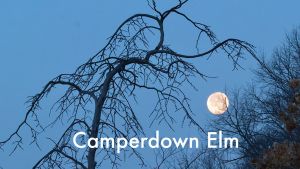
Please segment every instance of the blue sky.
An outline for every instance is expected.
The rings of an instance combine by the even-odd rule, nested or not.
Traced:
[[[25,102],[27,97],[37,93],[48,80],[61,73],[72,72],[78,65],[86,60],[104,46],[107,37],[111,35],[120,22],[135,13],[152,13],[145,1],[138,0],[134,1],[114,0],[99,1],[93,0],[88,1],[70,0],[61,1],[57,0],[46,1],[30,0],[25,1],[17,0],[0,0],[0,75],[1,79],[0,88],[0,139],[6,138],[9,133],[14,130],[16,126],[22,119],[26,110]],[[249,42],[256,46],[258,54],[270,55],[274,47],[280,45],[286,33],[300,24],[300,16],[299,12],[300,0],[281,1],[267,0],[262,1],[256,0],[247,1],[231,0],[224,1],[212,0],[208,1],[198,0],[192,0],[181,10],[192,18],[205,24],[210,25],[220,40],[227,38],[238,38]],[[209,60],[203,59],[195,60],[195,64],[206,74],[219,77],[206,81],[198,80],[196,85],[200,90],[195,92],[187,87],[186,92],[190,95],[192,108],[198,121],[204,125],[206,121],[214,117],[207,112],[205,100],[209,94],[215,91],[221,91],[225,88],[239,88],[246,84],[252,77],[251,69],[256,67],[256,63],[250,56],[241,62],[245,70],[232,71],[232,65],[224,56],[216,54]],[[167,36],[167,41],[172,47],[184,52],[190,53],[194,52],[194,42],[196,34],[192,31],[176,17],[172,17],[166,22]],[[0,152],[0,162],[0,166],[7,168],[29,168],[44,151],[40,152],[25,142],[24,149],[9,157],[7,152]],[[178,129],[177,133],[170,133],[166,129],[164,135],[170,135],[180,136],[183,132],[188,134],[190,130],[186,129]],[[137,110],[143,111],[151,97],[142,100],[141,106],[137,106]],[[161,6],[165,7],[169,5],[168,1],[164,1]],[[43,109],[40,113],[47,113],[47,109]],[[15,163],[17,158],[21,162]],[[51,103],[51,98],[46,104]],[[148,130],[155,130],[155,127]]]

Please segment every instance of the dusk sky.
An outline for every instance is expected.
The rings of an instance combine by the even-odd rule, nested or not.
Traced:
[[[138,0],[134,1],[115,0],[105,1],[92,0],[88,1],[69,0],[61,1],[56,0],[46,1],[29,0],[25,1],[9,0],[0,0],[0,74],[1,78],[0,89],[0,140],[7,138],[10,133],[14,131],[25,115],[27,97],[36,94],[51,79],[59,74],[72,72],[79,65],[87,60],[104,46],[108,38],[120,23],[128,17],[136,13],[153,13],[145,1]],[[193,19],[210,26],[220,41],[229,38],[237,38],[255,45],[258,57],[264,55],[268,58],[275,47],[280,45],[283,41],[285,34],[300,24],[299,8],[300,4],[299,0],[281,1],[266,0],[262,1],[256,0],[248,1],[228,0],[224,1],[210,0],[212,1],[192,0],[180,9]],[[226,56],[216,53],[208,60],[204,58],[196,59],[192,61],[202,72],[210,76],[217,76],[217,78],[204,80],[194,78],[195,86],[200,90],[196,91],[189,87],[184,88],[191,100],[191,104],[195,119],[201,124],[206,125],[208,120],[218,118],[209,113],[206,106],[206,100],[209,94],[216,91],[230,90],[240,88],[250,82],[253,75],[252,71],[258,65],[250,55],[245,55],[245,59],[239,63],[245,69],[233,70],[232,62],[228,60]],[[171,17],[166,23],[166,42],[174,49],[191,54],[196,52],[195,48],[196,32],[191,30],[189,25],[184,22],[180,17]],[[47,145],[41,145],[46,148],[40,151],[33,145],[29,145],[31,139],[24,140],[23,150],[19,150],[9,157],[9,151],[0,151],[0,168],[30,168],[41,156],[47,152]],[[141,92],[136,109],[141,113],[139,117],[147,129],[147,134],[152,135],[156,129],[160,129],[163,135],[178,136],[185,136],[196,134],[187,127],[180,128],[180,120],[177,132],[172,132],[163,125],[159,126],[155,125],[148,129],[148,115],[151,110],[152,100],[147,93]],[[42,103],[46,106],[39,113],[49,113],[48,108],[54,101],[51,97]],[[152,151],[148,150],[146,160],[150,166],[154,159]],[[164,8],[169,6],[168,0],[160,4]],[[30,130],[21,130],[25,136],[30,134]],[[125,166],[136,166],[126,162]],[[55,135],[56,132],[51,131],[51,135]]]

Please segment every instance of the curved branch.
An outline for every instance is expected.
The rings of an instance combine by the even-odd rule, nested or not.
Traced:
[[[249,47],[245,48],[243,47],[249,46],[251,47],[253,46],[245,42],[238,39],[227,39],[217,44],[210,49],[202,53],[191,55],[181,54],[176,52],[172,50],[159,50],[155,51],[156,54],[160,53],[164,54],[168,54],[182,58],[189,58],[189,59],[193,58],[197,58],[209,55],[216,51],[218,49],[223,47],[230,42],[232,42],[237,45],[238,45],[238,47],[242,49],[246,49],[250,51],[252,51],[251,54],[253,54],[252,48],[250,50]]]

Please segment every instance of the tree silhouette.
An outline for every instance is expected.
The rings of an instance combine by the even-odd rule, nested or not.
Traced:
[[[286,131],[290,134],[288,138],[282,142],[273,142],[272,147],[268,148],[261,154],[260,158],[256,158],[252,160],[253,165],[258,169],[296,169],[300,167],[300,145],[299,140],[295,140],[293,134],[297,129],[297,127],[299,131],[300,111],[300,79],[294,79],[290,81],[290,88],[294,91],[290,98],[290,102],[286,111],[280,112],[279,116],[284,125]]]
[[[112,167],[117,167],[121,156],[112,149],[103,149],[89,148],[83,152],[79,152],[70,141],[74,133],[78,131],[86,131],[89,137],[101,137],[108,136],[130,138],[144,134],[143,128],[136,116],[136,113],[130,100],[135,98],[135,91],[139,89],[145,89],[155,93],[157,102],[152,112],[153,120],[166,123],[172,128],[173,117],[170,113],[170,106],[175,107],[175,111],[183,112],[185,116],[184,120],[202,130],[201,126],[192,118],[188,98],[180,88],[185,84],[193,85],[189,81],[191,77],[208,78],[202,73],[191,63],[193,59],[210,56],[216,52],[224,52],[233,63],[235,67],[239,66],[238,61],[246,52],[255,57],[253,46],[246,42],[236,39],[227,39],[223,41],[219,41],[209,26],[195,21],[179,10],[188,0],[178,0],[175,5],[164,11],[158,9],[156,1],[148,1],[149,7],[153,10],[153,14],[136,14],[126,19],[109,38],[107,44],[96,54],[70,74],[62,74],[49,81],[40,92],[32,97],[28,101],[29,106],[24,119],[13,133],[6,139],[0,142],[0,149],[12,141],[14,146],[13,152],[19,147],[21,147],[24,136],[20,135],[20,130],[26,127],[31,131],[32,143],[38,143],[39,134],[46,132],[49,127],[56,126],[60,120],[68,127],[62,133],[58,140],[52,140],[55,146],[36,163],[32,168],[81,168],[94,169],[100,167],[103,161],[110,160]],[[165,22],[172,14],[181,17],[200,33],[194,36],[197,37],[196,47],[203,36],[209,39],[211,47],[205,51],[197,50],[196,54],[190,55],[178,52],[165,43]],[[55,118],[46,124],[40,120],[38,111],[41,103],[56,86],[63,86],[66,90],[53,105],[51,113],[55,113]],[[131,149],[131,153],[135,155],[143,165],[143,158],[135,149]]]
[[[287,35],[283,44],[275,49],[270,60],[262,59],[260,67],[255,71],[256,75],[252,84],[241,90],[235,90],[231,92],[232,98],[231,105],[228,112],[210,124],[210,128],[217,130],[223,130],[231,135],[239,138],[240,148],[234,151],[228,149],[220,150],[220,159],[226,159],[231,158],[232,154],[236,154],[237,158],[232,159],[231,163],[227,163],[228,166],[235,165],[239,168],[249,169],[258,168],[271,168],[275,169],[292,168],[299,168],[299,147],[300,137],[299,101],[300,53],[300,29],[297,28]]]

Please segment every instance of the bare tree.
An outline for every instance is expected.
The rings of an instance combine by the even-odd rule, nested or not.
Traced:
[[[299,140],[295,140],[293,133],[298,127],[299,132],[300,122],[300,83],[300,79],[295,79],[290,81],[290,86],[294,93],[291,97],[291,100],[286,111],[283,111],[279,113],[280,118],[284,125],[284,127],[289,134],[285,140],[281,142],[273,142],[273,145],[257,157],[252,160],[253,165],[258,169],[296,169],[300,167],[300,144]],[[297,134],[296,137],[300,137]]]
[[[213,122],[210,126],[216,129],[220,129],[227,133],[240,138],[240,149],[230,154],[235,154],[239,157],[232,160],[232,163],[239,165],[239,167],[248,168],[254,168],[255,166],[251,164],[258,159],[261,159],[267,150],[275,144],[280,145],[287,141],[290,143],[299,143],[300,139],[299,135],[300,131],[300,121],[293,118],[293,115],[289,115],[289,118],[285,112],[294,111],[295,107],[294,102],[295,89],[290,84],[293,79],[299,79],[300,75],[300,39],[299,28],[292,30],[292,32],[286,35],[286,41],[279,47],[275,49],[270,60],[262,59],[261,64],[259,69],[255,71],[256,75],[254,83],[247,86],[247,88],[231,92],[232,103],[228,112]]]
[[[188,165],[183,165],[184,169],[191,168],[242,168],[246,169],[261,168],[281,168],[299,168],[299,151],[300,139],[299,102],[300,98],[299,89],[300,83],[299,79],[300,75],[300,40],[299,27],[286,36],[286,41],[279,47],[275,49],[270,60],[262,59],[259,63],[259,69],[255,70],[256,76],[253,83],[244,88],[227,92],[231,99],[231,105],[228,111],[218,119],[211,122],[207,127],[211,130],[221,130],[233,137],[239,137],[239,149],[220,149],[204,153],[194,158],[192,155],[183,153],[177,159]],[[166,165],[175,168],[182,165],[176,164],[177,165]],[[212,162],[210,159],[219,159]]]
[[[50,127],[56,126],[59,120],[68,127],[62,132],[61,137],[57,140],[52,140],[54,144],[53,149],[44,155],[32,168],[81,168],[94,169],[100,167],[103,161],[110,160],[112,167],[117,167],[121,156],[112,149],[102,149],[90,148],[82,153],[75,148],[70,141],[74,133],[80,130],[86,131],[89,137],[102,137],[110,135],[128,138],[143,135],[143,128],[136,116],[136,112],[132,106],[131,99],[135,98],[135,91],[139,89],[146,89],[155,93],[157,102],[152,112],[153,120],[167,123],[171,128],[175,116],[171,115],[170,106],[175,107],[175,111],[182,112],[186,116],[183,120],[203,130],[192,117],[188,98],[181,89],[181,85],[190,84],[190,78],[195,77],[208,78],[192,64],[193,59],[210,56],[217,52],[224,52],[233,63],[234,67],[239,66],[238,61],[246,51],[255,57],[252,44],[236,39],[227,39],[219,42],[211,29],[207,25],[194,21],[179,10],[189,0],[178,0],[174,6],[165,11],[160,11],[155,0],[147,2],[153,10],[153,14],[136,14],[126,19],[109,38],[107,44],[96,54],[70,74],[62,74],[49,81],[38,94],[34,95],[28,102],[29,106],[24,119],[14,132],[6,139],[0,142],[0,148],[14,140],[14,151],[22,145],[23,137],[19,131],[23,128],[29,128],[33,143],[38,143],[37,138]],[[206,36],[212,46],[205,51],[199,51],[193,55],[189,55],[177,52],[165,43],[165,22],[171,14],[182,18],[198,31],[196,45],[197,47],[201,37]],[[41,102],[57,86],[62,86],[66,88],[65,93],[54,103],[52,111],[56,116],[49,124],[45,124],[40,121],[38,110]],[[143,165],[143,157],[133,148],[130,152],[135,155]]]
[[[153,168],[156,169],[224,169],[229,168],[226,164],[227,161],[222,158],[220,158],[224,155],[222,155],[223,152],[213,149],[207,149],[206,145],[197,150],[198,151],[188,151],[188,149],[179,149],[175,148],[171,149],[163,149],[159,152],[156,154],[158,154],[156,158],[156,167]]]

